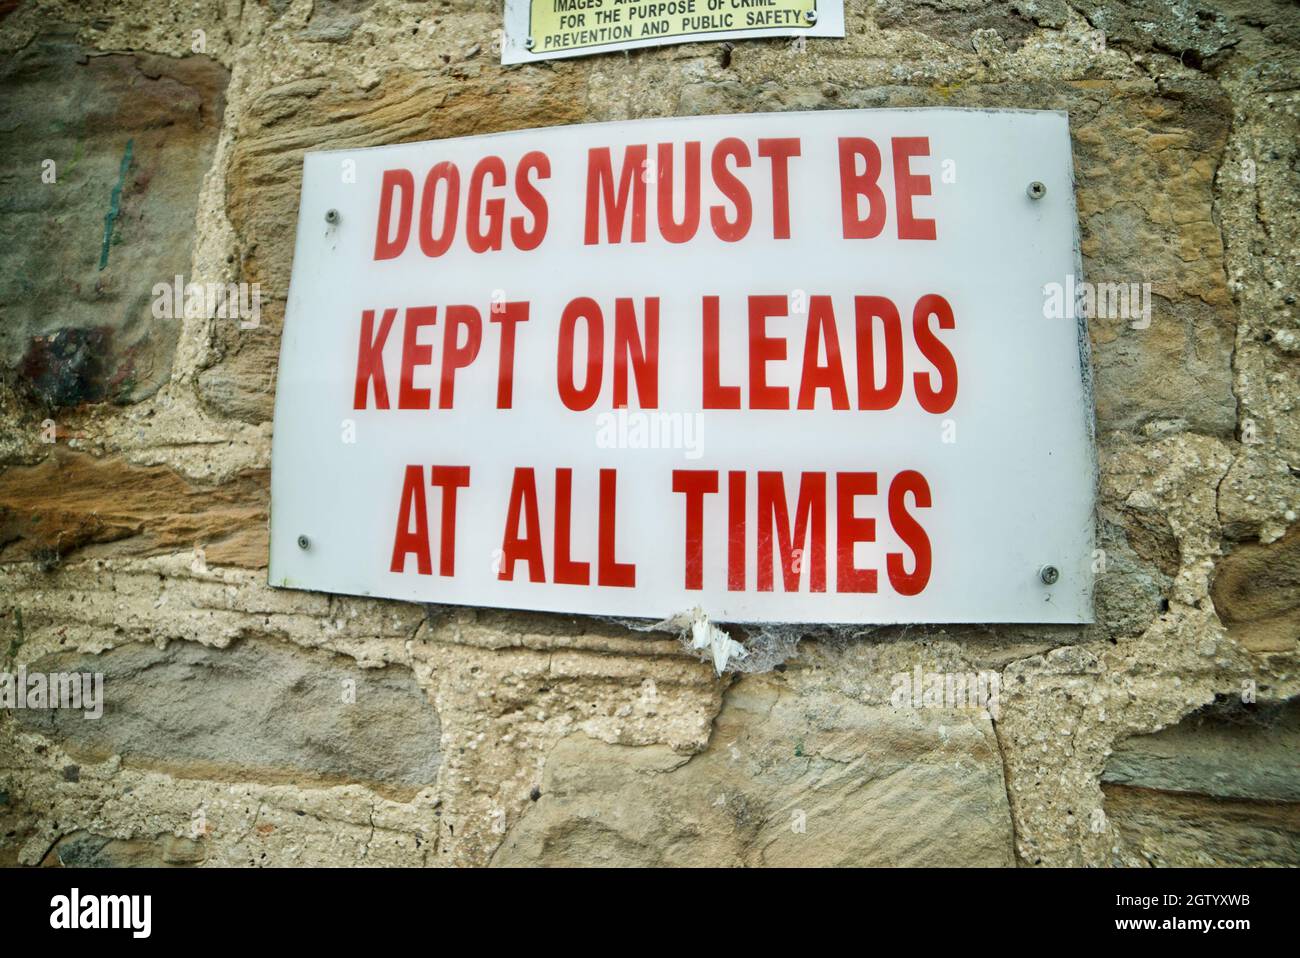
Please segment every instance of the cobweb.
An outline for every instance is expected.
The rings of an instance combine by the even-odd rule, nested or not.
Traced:
[[[869,634],[874,629],[857,626],[845,626],[757,623],[714,624],[699,608],[659,621],[600,616],[594,618],[638,632],[657,632],[675,635],[685,650],[703,661],[710,661],[719,675],[729,673],[760,673],[772,671],[796,656],[799,643],[807,638],[833,645],[842,645]]]
[[[595,615],[583,617],[634,632],[667,634],[676,637],[686,651],[702,661],[711,662],[718,674],[753,674],[773,671],[798,655],[798,645],[805,640],[814,640],[832,647],[841,647],[876,631],[878,627],[766,623],[714,623],[697,607],[662,620]],[[423,603],[430,625],[438,625],[462,607],[453,605]]]

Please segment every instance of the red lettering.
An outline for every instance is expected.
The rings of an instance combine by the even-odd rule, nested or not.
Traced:
[[[431,485],[441,488],[441,532],[439,574],[444,577],[454,577],[457,506],[457,489],[468,487],[470,480],[470,466],[438,466],[434,465],[431,470]]]
[[[471,250],[476,253],[483,253],[489,250],[500,250],[502,246],[505,200],[501,197],[490,198],[484,205],[483,196],[485,181],[491,177],[493,187],[504,187],[506,180],[506,169],[503,160],[496,155],[482,158],[475,167],[470,178],[468,200],[467,241]],[[481,220],[485,213],[488,225],[486,230],[481,229]]]
[[[913,334],[919,350],[932,363],[939,375],[940,383],[938,390],[931,388],[931,374],[918,372],[914,373],[914,385],[919,403],[924,410],[933,414],[944,413],[952,407],[956,399],[958,384],[957,368],[951,352],[936,336],[930,326],[930,316],[937,316],[939,329],[954,329],[955,319],[950,304],[939,294],[927,294],[918,301],[913,311]]]
[[[789,409],[789,391],[787,387],[768,385],[766,378],[766,366],[768,362],[786,359],[786,342],[783,338],[767,336],[766,319],[775,316],[786,316],[788,311],[787,296],[750,296],[748,304],[749,332],[749,344],[750,409]]]
[[[417,342],[418,331],[424,326],[433,325],[436,321],[437,308],[433,306],[423,307],[410,307],[406,309],[398,409],[430,409],[431,389],[418,388],[413,385],[415,367],[431,364],[432,346]]]
[[[912,208],[912,198],[919,195],[926,196],[931,194],[930,178],[925,175],[917,175],[910,172],[909,161],[911,156],[929,156],[929,143],[927,137],[895,137],[892,141],[892,158],[898,221],[898,234],[901,239],[913,239],[932,240],[936,239],[936,228],[934,219],[915,218]]]
[[[858,407],[863,410],[882,410],[894,407],[901,397],[904,379],[901,320],[897,307],[887,297],[873,296],[857,296],[855,301],[858,383]],[[878,388],[875,383],[876,371],[873,322],[877,318],[881,320],[884,336],[885,364],[885,382]]]
[[[627,217],[630,197],[631,211],[631,243],[645,242],[646,193],[643,172],[646,166],[647,148],[643,143],[625,148],[623,167],[616,196],[610,149],[606,147],[589,149],[586,191],[585,245],[599,244],[600,210],[603,200],[607,240],[611,243],[622,243],[623,228]]]
[[[414,189],[414,178],[411,172],[405,169],[386,170],[382,176],[380,202],[374,256],[377,261],[397,257],[404,250],[408,240],[412,216]],[[392,235],[391,225],[394,196],[400,192],[396,236]]]
[[[561,584],[586,585],[590,584],[590,564],[586,562],[576,562],[571,559],[571,524],[572,468],[558,468],[556,472],[554,541],[555,551],[554,582]]]
[[[633,299],[619,297],[615,302],[613,399],[615,408],[627,408],[629,400],[629,365],[635,378],[640,408],[653,409],[658,407],[657,399],[659,343],[659,297],[648,297],[645,301],[645,339],[644,346],[637,324]]]
[[[543,152],[531,151],[523,156],[516,170],[515,191],[520,201],[533,217],[532,229],[525,228],[523,216],[514,216],[511,221],[511,235],[516,248],[525,251],[535,249],[541,242],[545,235],[548,223],[548,208],[544,197],[529,179],[530,172],[536,172],[538,179],[548,179],[551,174],[549,159]]]
[[[562,314],[558,342],[557,385],[562,400],[568,408],[579,411],[589,409],[597,401],[602,385],[603,331],[603,317],[598,304],[592,298],[580,297],[571,301],[565,308]],[[585,384],[578,389],[574,379],[575,330],[579,319],[584,319],[587,332]]]
[[[711,222],[716,236],[726,242],[736,242],[748,234],[752,220],[752,204],[749,193],[743,182],[732,173],[727,164],[728,157],[734,159],[737,167],[750,167],[751,159],[747,146],[739,138],[730,137],[720,141],[714,148],[711,166],[715,185],[730,200],[735,212],[734,219],[728,217],[724,206],[719,204],[712,207],[710,213]]]
[[[515,563],[520,560],[527,562],[529,582],[545,582],[545,574],[541,540],[541,531],[534,469],[518,466],[514,472],[502,549],[502,566],[498,576],[499,580],[512,581]],[[520,535],[520,521],[526,526],[526,530]]]
[[[703,586],[703,513],[704,495],[718,493],[719,485],[718,471],[714,470],[692,470],[678,469],[673,471],[673,491],[686,494],[685,545],[685,574],[684,587],[689,590],[700,590]]]
[[[872,140],[855,137],[841,137],[839,141],[839,157],[843,236],[847,239],[869,239],[879,235],[884,225],[886,213],[884,195],[878,184],[882,165],[880,151]],[[867,197],[869,210],[865,219],[859,215],[859,198],[863,196]],[[856,172],[859,156],[866,163],[863,172]]]
[[[758,144],[758,154],[769,159],[771,163],[771,175],[773,206],[773,235],[775,239],[790,239],[790,216],[788,162],[790,158],[800,156],[801,146],[799,138],[780,138],[778,139],[759,139]]]
[[[405,470],[390,570],[395,573],[404,573],[406,555],[415,553],[418,575],[432,575],[427,514],[427,506],[423,480],[423,467],[416,465],[408,465]],[[415,529],[411,529],[412,514],[415,521]]]
[[[382,351],[398,311],[394,308],[384,310],[378,335],[374,333],[374,310],[363,310],[354,393],[354,409],[365,409],[370,383],[374,382],[375,408],[384,409],[390,408],[383,363]]]
[[[600,469],[599,474],[599,507],[598,584],[602,586],[631,588],[635,586],[635,565],[631,563],[619,563],[615,557],[616,535],[616,469]]]
[[[810,591],[824,593],[826,586],[826,473],[806,472],[801,474],[793,536],[791,532],[783,473],[762,471],[757,474],[758,484],[758,591],[773,591],[773,541],[779,549],[784,591],[798,592],[803,565],[809,564]],[[811,563],[796,562],[796,543],[801,552],[810,531],[811,535]]]
[[[660,233],[666,241],[676,244],[687,242],[697,233],[700,217],[700,141],[690,141],[685,144],[685,178],[683,219],[679,223],[674,217],[674,203],[675,199],[673,146],[669,143],[659,144],[657,162],[657,205]]]
[[[821,295],[811,296],[798,403],[798,409],[811,409],[815,407],[816,389],[824,388],[830,391],[832,408],[843,411],[849,408],[849,403],[837,330],[830,296]],[[823,366],[819,362],[822,341],[826,345],[827,363]]]
[[[719,296],[704,296],[703,301],[703,408],[708,409],[739,409],[741,404],[740,386],[722,386],[720,379],[720,341]]]
[[[873,472],[844,472],[836,474],[837,502],[837,539],[836,590],[840,593],[875,593],[877,589],[877,570],[858,568],[855,562],[855,546],[857,542],[874,542],[876,522],[874,518],[858,517],[855,513],[855,497],[859,495],[875,495],[877,491],[877,474]]]
[[[429,257],[439,257],[448,250],[453,240],[458,216],[460,182],[458,169],[454,164],[444,161],[433,166],[428,173],[423,188],[420,212],[419,239],[422,252]],[[441,232],[435,235],[433,231],[433,210],[439,183],[446,183],[446,197],[443,207]]]
[[[514,361],[517,323],[529,321],[529,302],[507,302],[499,305],[494,304],[490,312],[490,322],[501,324],[498,373],[497,398],[497,408],[504,409],[512,407]]]
[[[886,558],[888,575],[892,586],[901,595],[910,596],[918,594],[927,586],[931,571],[931,548],[929,539],[923,528],[907,510],[904,497],[911,492],[917,508],[930,508],[931,494],[928,484],[922,474],[913,470],[906,470],[896,475],[890,486],[888,507],[891,525],[894,531],[912,551],[915,560],[914,569],[910,574],[905,571],[903,554],[890,552]]]
[[[728,475],[728,591],[744,591],[746,582],[746,518],[745,513],[746,491],[746,474],[742,471],[730,471]]]
[[[476,308],[466,305],[452,305],[447,308],[439,393],[439,408],[447,409],[452,408],[454,400],[455,370],[469,366],[477,356],[481,345],[482,333],[481,315]],[[459,343],[459,334],[462,327],[466,330],[466,340],[463,345]]]

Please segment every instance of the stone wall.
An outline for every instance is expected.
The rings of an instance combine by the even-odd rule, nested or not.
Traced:
[[[1300,653],[1300,346],[1294,296],[1300,272],[1300,8],[1280,0],[848,0],[846,39],[695,44],[505,69],[494,61],[502,7],[486,0],[10,0],[0,5],[0,199],[10,240],[0,247],[0,670],[98,670],[110,688],[105,716],[0,712],[0,864],[826,864],[991,865],[1300,864],[1300,763],[1296,759]],[[1091,325],[1100,466],[1096,626],[809,630],[802,636],[736,633],[772,668],[719,676],[671,634],[575,617],[442,608],[269,589],[265,578],[272,400],[303,153],[575,122],[673,115],[915,105],[1051,108],[1070,111],[1086,277],[1153,284],[1150,328],[1100,318]],[[177,274],[198,282],[260,283],[261,323],[152,317],[150,289]],[[922,671],[998,673],[997,710],[896,707],[890,676]]]

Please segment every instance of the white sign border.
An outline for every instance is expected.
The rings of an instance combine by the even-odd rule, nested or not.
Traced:
[[[800,112],[925,114],[930,112],[1002,115],[1009,114],[1055,115],[1065,122],[1068,136],[1069,114],[1063,110],[993,107],[931,107],[898,107],[817,111],[773,111],[617,120],[513,130],[446,139],[307,152],[304,156],[304,170],[311,157],[338,156],[457,140],[481,140],[551,132],[564,127],[598,128],[640,122],[777,118]],[[1070,209],[1073,222],[1072,257],[1077,282],[1075,318],[1078,348],[1081,410],[1086,441],[1085,456],[1090,467],[1087,540],[1088,561],[1095,562],[1097,554],[1099,463],[1096,435],[1094,381],[1089,330],[1083,310],[1084,279],[1073,163],[1068,171]],[[1096,622],[1094,580],[1081,584],[1083,614],[1066,618],[1025,616],[991,619],[961,617],[852,619],[762,618],[723,617],[718,620],[742,625],[749,624],[863,626],[882,627],[900,625],[1007,625],[1086,626]],[[268,583],[271,587],[436,604],[439,599],[427,599],[336,587],[307,585],[285,574],[283,567],[292,551],[285,542],[276,550],[275,501],[294,496],[274,470],[275,450],[283,439],[278,429],[273,432],[271,492],[271,544]],[[658,616],[611,612],[574,611],[548,604],[537,605],[525,600],[519,604],[450,603],[462,606],[589,616],[595,618],[655,621]],[[318,211],[309,208],[301,195],[295,247],[295,266],[305,249],[305,229]],[[290,345],[289,316],[294,297],[295,276],[291,276],[278,368],[282,368]],[[284,400],[277,371],[276,424]],[[690,610],[672,609],[668,615]]]

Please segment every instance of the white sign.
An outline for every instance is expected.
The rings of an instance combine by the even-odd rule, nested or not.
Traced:
[[[279,372],[274,431],[270,583],[279,586],[442,603],[659,618],[698,608],[716,621],[839,622],[1091,622],[1094,461],[1086,347],[1079,319],[1048,318],[1048,291],[1079,279],[1068,117],[1045,111],[881,110],[704,117],[596,124],[307,155]]]
[[[800,51],[806,37],[844,37],[843,0],[505,0],[505,33],[501,44],[502,64],[522,63],[678,43],[764,37],[791,37]]]

